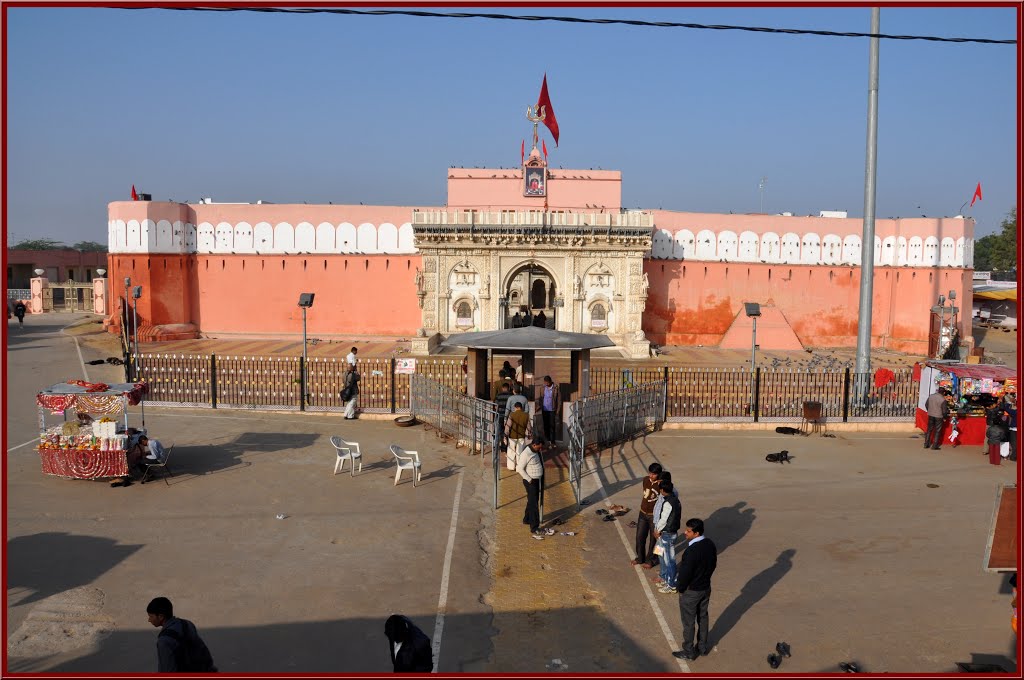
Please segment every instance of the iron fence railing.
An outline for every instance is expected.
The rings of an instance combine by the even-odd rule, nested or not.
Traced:
[[[750,371],[740,368],[704,368],[661,366],[602,366],[591,367],[590,400],[651,382],[665,383],[664,419],[670,421],[717,422],[785,422],[802,420],[805,402],[821,403],[821,415],[829,421],[913,421],[920,391],[910,368],[859,375],[851,371],[818,372],[783,369]],[[151,404],[340,412],[345,408],[340,396],[346,363],[340,358],[310,357],[306,364],[306,397],[301,394],[302,357],[241,356],[144,353],[127,356],[126,372],[136,366],[142,379],[151,383]],[[422,376],[464,396],[466,376],[461,357],[451,358],[416,358],[415,374],[398,373],[396,358],[368,358],[359,360],[361,378],[358,407],[368,413],[409,413],[411,406],[411,377]],[[593,441],[594,432],[588,432],[587,441]]]

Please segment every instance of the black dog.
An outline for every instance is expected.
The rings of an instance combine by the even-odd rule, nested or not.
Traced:
[[[766,456],[766,461],[771,462],[775,462],[782,463],[791,462],[788,451],[784,450],[777,453],[771,453]]]

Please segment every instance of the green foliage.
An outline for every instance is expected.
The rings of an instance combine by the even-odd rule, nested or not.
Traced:
[[[983,237],[975,242],[974,257],[974,269],[980,271],[1009,271],[1017,266],[1017,257],[1018,230],[1016,209],[1012,209],[1000,225],[1000,232]]]
[[[66,249],[67,247],[64,243],[47,238],[25,240],[9,247],[14,250],[53,250]]]
[[[74,249],[83,252],[107,252],[107,245],[91,241],[76,242],[72,247]]]

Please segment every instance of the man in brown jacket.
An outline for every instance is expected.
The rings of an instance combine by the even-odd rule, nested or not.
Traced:
[[[508,443],[506,453],[506,465],[508,470],[515,470],[518,455],[522,449],[526,448],[527,442],[532,441],[533,435],[533,428],[532,419],[524,410],[521,402],[514,402],[513,409],[506,422],[504,432]]]
[[[654,568],[655,558],[653,552],[655,544],[653,510],[660,493],[659,486],[659,476],[663,469],[659,463],[651,463],[648,468],[648,474],[643,480],[643,493],[638,513],[635,546],[635,559],[631,560],[631,565],[641,565],[646,569]]]

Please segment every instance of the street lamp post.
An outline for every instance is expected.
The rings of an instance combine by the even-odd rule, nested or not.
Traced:
[[[300,388],[301,392],[300,403],[300,410],[305,410],[307,395],[307,337],[306,314],[308,308],[311,308],[315,295],[314,293],[302,293],[299,298],[298,305],[302,310],[303,330],[303,358],[302,369],[300,375]]]
[[[142,286],[138,285],[132,289],[133,309],[133,324],[136,367],[136,371],[135,380],[138,381],[141,377],[141,355],[139,351],[138,338],[137,309],[137,300],[141,297],[142,291]],[[140,404],[143,431],[145,428],[144,399]],[[126,279],[126,283],[130,280]]]
[[[131,352],[129,352],[127,357],[128,361],[126,363],[126,378],[129,382],[133,381],[135,370]],[[125,289],[124,304],[126,307],[129,303],[130,297],[131,277],[125,277],[124,282]],[[130,346],[132,343],[131,336],[128,336],[126,341]],[[124,321],[127,325],[127,311],[125,308]]]
[[[755,387],[754,382],[756,374],[756,351],[757,347],[756,338],[756,326],[757,320],[761,313],[759,303],[744,302],[746,316],[751,319],[753,324],[752,329],[751,383],[750,392],[750,406],[751,414],[753,414],[755,403]]]

